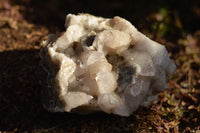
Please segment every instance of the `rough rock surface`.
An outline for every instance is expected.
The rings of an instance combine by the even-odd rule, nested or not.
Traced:
[[[44,107],[50,111],[57,112],[69,112],[88,113],[101,110],[107,113],[112,113],[123,116],[128,116],[140,106],[147,106],[156,99],[159,92],[165,90],[167,87],[167,80],[176,68],[174,62],[170,59],[166,50],[165,46],[151,40],[136,29],[131,23],[124,19],[119,17],[115,17],[112,19],[97,17],[87,14],[80,14],[78,15],[68,14],[65,22],[66,31],[58,35],[49,35],[47,40],[45,42],[40,54],[42,59],[41,64],[47,74],[46,86],[43,91],[43,99]]]

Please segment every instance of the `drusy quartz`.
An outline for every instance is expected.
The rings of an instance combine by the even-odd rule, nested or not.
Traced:
[[[166,89],[167,87],[167,80],[176,68],[175,64],[169,57],[165,46],[151,40],[135,28],[131,23],[124,19],[117,16],[111,19],[109,18],[96,17],[88,14],[77,14],[79,15],[68,14],[65,23],[66,31],[56,35],[53,34],[49,35],[47,40],[45,41],[40,53],[41,59],[41,64],[46,73],[46,77],[42,95],[44,107],[48,110],[54,112],[69,112],[88,113],[98,111],[103,111],[107,113],[111,113],[123,116],[129,116],[140,106],[148,106],[152,101],[156,100],[158,93]]]

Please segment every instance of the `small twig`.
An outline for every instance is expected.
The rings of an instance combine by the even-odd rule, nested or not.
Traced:
[[[12,103],[6,99],[1,95],[0,94],[0,98],[4,100],[6,102],[8,103],[6,104],[10,104],[10,105],[14,107],[12,108],[14,108],[16,112],[20,112],[20,110],[14,105]]]

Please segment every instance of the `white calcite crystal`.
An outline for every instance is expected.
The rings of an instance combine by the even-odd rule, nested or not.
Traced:
[[[140,106],[147,106],[157,98],[158,93],[167,88],[167,80],[171,74],[175,71],[176,67],[173,61],[169,57],[167,52],[165,46],[151,40],[140,32],[128,21],[120,17],[115,17],[112,19],[97,17],[87,14],[80,14],[78,15],[68,14],[65,22],[66,31],[58,35],[49,35],[41,50],[42,66],[47,73],[46,88],[44,88],[43,99],[44,107],[50,111],[57,112],[69,112],[88,113],[101,110],[107,113],[111,113],[123,116],[129,116]]]

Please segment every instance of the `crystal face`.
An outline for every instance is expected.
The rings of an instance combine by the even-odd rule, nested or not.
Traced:
[[[175,71],[176,67],[173,61],[169,57],[165,46],[151,40],[140,32],[128,21],[120,17],[115,17],[111,19],[93,16],[88,14],[80,14],[78,15],[68,14],[65,22],[66,31],[57,35],[50,34],[47,40],[45,41],[40,53],[41,59],[41,64],[47,73],[47,78],[43,84],[45,85],[42,96],[44,106],[47,110],[55,112],[69,112],[88,113],[96,111],[103,111],[107,113],[111,113],[123,116],[129,116],[140,106],[148,106],[152,101],[156,100],[158,93],[166,89],[167,87],[167,80],[171,74]]]

